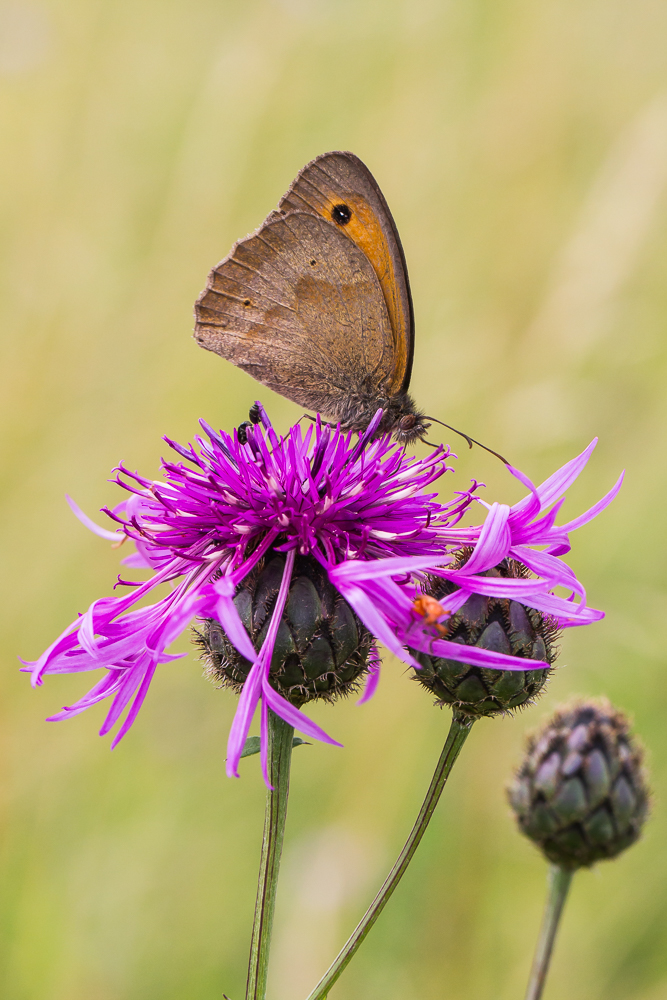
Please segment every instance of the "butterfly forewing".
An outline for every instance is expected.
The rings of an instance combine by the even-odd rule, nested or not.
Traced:
[[[413,356],[414,328],[412,304],[405,258],[395,224],[382,192],[365,164],[351,152],[329,152],[318,157],[302,169],[279,205],[281,211],[312,212],[331,222],[361,250],[374,269],[381,286],[393,332],[393,358],[388,382],[382,388],[388,395],[408,391]]]
[[[339,416],[351,394],[372,392],[391,381],[395,368],[394,334],[380,282],[366,255],[333,223],[317,214],[290,212],[283,216],[274,212],[257,232],[236,244],[229,256],[214,268],[196,304],[195,336],[200,345],[226,358],[265,385],[301,405],[333,417]]]

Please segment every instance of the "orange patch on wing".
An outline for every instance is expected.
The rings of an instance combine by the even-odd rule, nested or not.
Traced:
[[[332,222],[333,208],[342,201],[353,211],[350,221],[340,228],[364,253],[378,277],[386,304],[394,337],[395,354],[394,359],[394,368],[389,382],[385,389],[389,395],[400,391],[408,364],[407,349],[408,339],[407,335],[408,317],[404,316],[397,290],[394,270],[388,244],[379,221],[366,199],[358,195],[346,193],[342,196],[336,195],[319,208],[323,217]]]

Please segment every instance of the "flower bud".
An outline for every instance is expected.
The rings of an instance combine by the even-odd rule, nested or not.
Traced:
[[[449,704],[460,712],[475,717],[504,713],[532,702],[544,686],[551,671],[551,667],[532,670],[502,670],[483,668],[413,650],[413,654],[422,667],[414,672],[414,678],[436,695],[438,705]],[[557,654],[556,642],[558,627],[552,619],[513,600],[494,598],[473,594],[460,610],[447,621],[445,638],[450,641],[483,648],[522,658],[541,660],[553,664]],[[482,575],[505,577],[524,577],[529,574],[523,565],[513,560],[507,560]],[[440,579],[431,579],[426,592],[446,608],[446,597],[456,589],[454,585]]]
[[[373,637],[328,579],[326,572],[312,556],[297,556],[284,611],[279,625],[270,668],[270,681],[279,693],[297,707],[314,699],[330,700],[353,692],[368,669]],[[234,604],[255,648],[259,652],[264,641],[285,569],[285,555],[271,551],[237,588]],[[220,624],[213,619],[200,619],[194,642],[201,647],[207,675],[220,685],[240,692],[252,665],[232,644]]]
[[[522,832],[534,841],[550,861],[568,869],[591,865],[599,860],[614,857],[637,840],[648,811],[649,796],[642,764],[642,751],[630,733],[628,719],[607,701],[581,700],[562,706],[545,725],[528,739],[526,755],[508,794]]]

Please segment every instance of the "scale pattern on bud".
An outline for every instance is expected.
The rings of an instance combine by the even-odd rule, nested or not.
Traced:
[[[269,678],[272,686],[296,707],[315,699],[331,700],[356,690],[359,680],[368,670],[374,638],[328,579],[325,571],[314,558],[297,556],[291,581],[271,660]],[[234,603],[257,651],[261,650],[270,622],[285,568],[285,558],[283,554],[270,553],[237,588]],[[201,619],[195,631],[195,642],[202,648],[208,676],[221,686],[240,692],[252,666],[229,640],[221,625],[213,619]]]
[[[648,811],[649,796],[642,764],[643,753],[631,734],[626,716],[606,701],[584,700],[562,706],[538,732],[529,737],[526,755],[508,794],[522,832],[535,841],[549,860],[565,868],[589,866],[602,859],[615,857],[638,839]]]
[[[505,713],[531,703],[543,688],[551,671],[551,667],[534,670],[501,670],[477,667],[421,652],[413,651],[422,668],[414,672],[414,678],[436,695],[438,704],[448,704],[465,714],[476,717]],[[447,640],[518,657],[541,660],[552,665],[558,652],[555,643],[559,630],[553,619],[515,601],[473,594],[460,610],[447,621]],[[530,575],[521,563],[509,559],[481,575],[509,578],[524,578]],[[455,585],[433,577],[425,590],[446,608],[447,596],[455,591]]]

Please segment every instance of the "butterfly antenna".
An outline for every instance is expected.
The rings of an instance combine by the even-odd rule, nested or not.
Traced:
[[[467,441],[469,448],[472,448],[474,444],[485,450],[499,459],[506,465],[510,465],[511,463],[499,453],[478,441],[466,433],[459,430],[437,419],[430,416],[425,416],[425,419],[435,422],[461,436]],[[425,442],[426,444],[430,444],[430,442]]]

